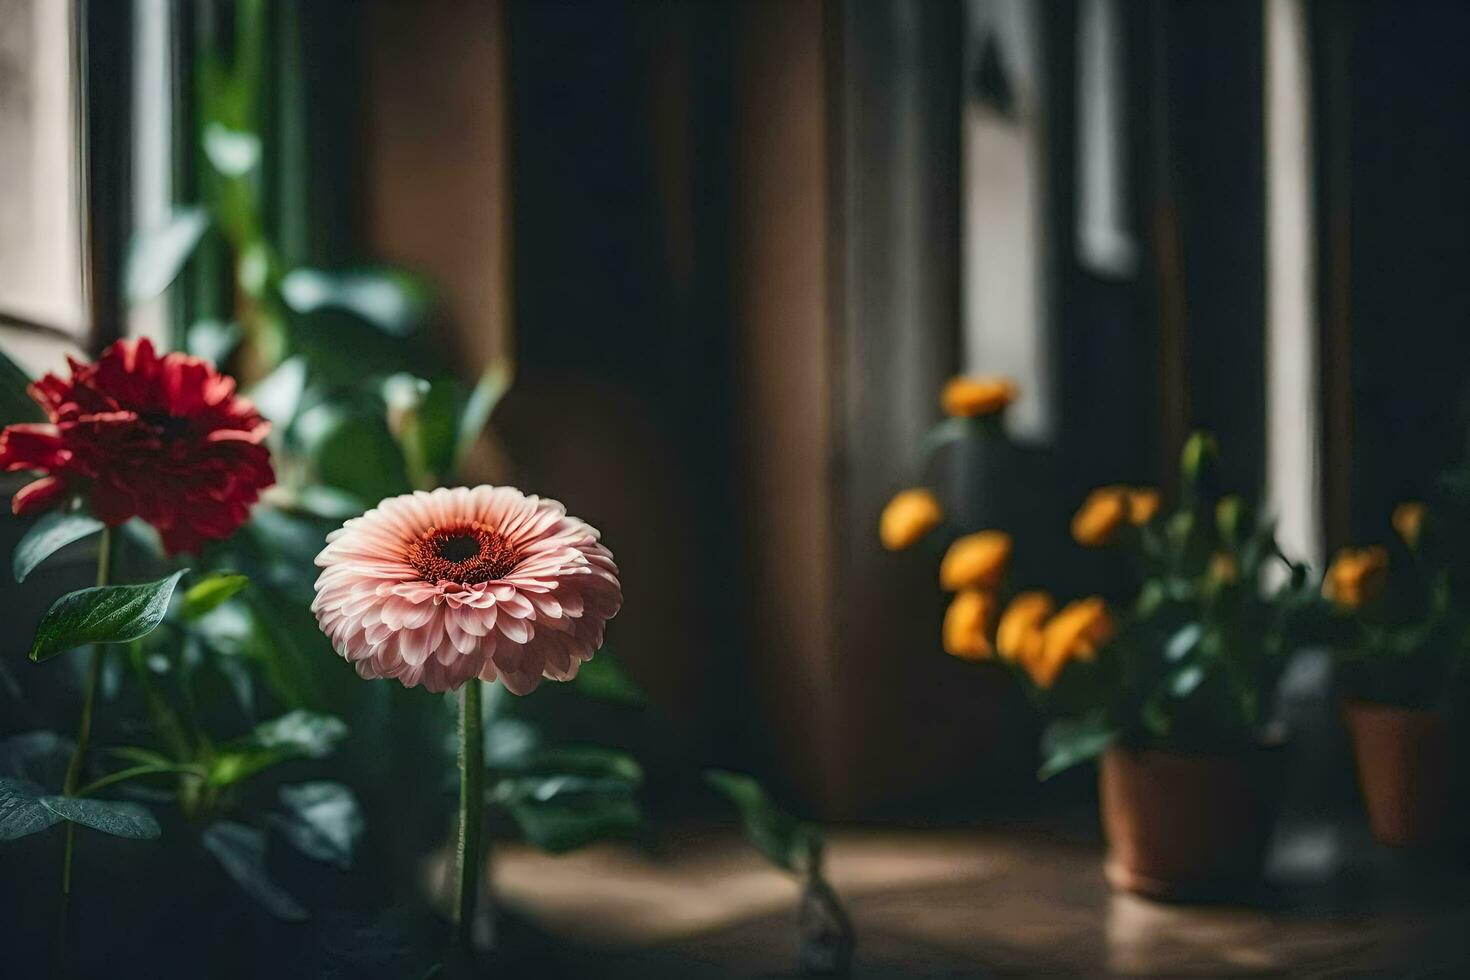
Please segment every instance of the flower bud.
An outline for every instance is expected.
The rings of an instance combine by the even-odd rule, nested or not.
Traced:
[[[1218,501],[1215,512],[1217,529],[1222,540],[1233,543],[1237,541],[1244,521],[1246,508],[1243,499],[1237,495],[1229,495]]]
[[[1340,608],[1349,611],[1359,611],[1380,595],[1386,583],[1388,567],[1388,552],[1378,545],[1362,548],[1346,548],[1340,551],[1324,577],[1322,594]]]
[[[1054,610],[1054,601],[1050,595],[1042,591],[1029,591],[1018,594],[1010,603],[1000,620],[997,632],[996,648],[999,654],[1007,660],[1024,662],[1033,647],[1039,652],[1044,623]]]
[[[955,377],[946,384],[941,395],[941,404],[945,413],[952,417],[976,417],[992,415],[1002,411],[1014,401],[1018,393],[1016,385],[1010,379],[997,377]]]
[[[1098,547],[1110,543],[1121,525],[1128,519],[1129,507],[1126,490],[1118,485],[1098,488],[1090,493],[1074,516],[1071,525],[1071,533],[1076,542],[1085,547]]]
[[[884,547],[890,550],[902,550],[910,547],[939,525],[943,519],[943,510],[939,502],[932,492],[923,488],[912,488],[897,493],[884,508],[880,518],[880,539]]]
[[[1218,460],[1219,451],[1217,441],[1213,435],[1203,432],[1195,432],[1188,438],[1181,454],[1181,473],[1187,486],[1197,486],[1212,473]]]
[[[1007,566],[1012,550],[1012,540],[1010,535],[1002,531],[988,530],[964,536],[953,542],[945,554],[940,567],[940,584],[945,591],[959,591],[965,589],[993,589],[999,585]]]
[[[1426,504],[1416,501],[1410,501],[1399,504],[1392,513],[1391,522],[1395,530],[1410,549],[1417,549],[1420,540],[1427,512]]]
[[[1156,489],[1145,487],[1132,487],[1127,492],[1128,514],[1129,523],[1135,526],[1142,526],[1148,524],[1158,512],[1161,502],[1160,494]]]
[[[994,653],[990,635],[998,603],[994,594],[987,591],[967,590],[958,594],[951,603],[944,618],[942,630],[943,645],[946,652],[962,660],[986,660]]]

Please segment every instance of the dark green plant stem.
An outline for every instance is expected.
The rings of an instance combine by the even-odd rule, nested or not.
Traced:
[[[177,765],[142,765],[115,772],[100,778],[73,793],[76,797],[86,797],[103,788],[138,777],[149,775],[176,774],[186,775],[198,780],[207,777],[208,773],[202,766],[190,764]]]
[[[164,744],[168,752],[177,760],[193,760],[180,764],[177,797],[181,811],[187,820],[198,823],[200,816],[207,816],[210,799],[206,780],[198,777],[198,772],[207,772],[207,768],[200,760],[194,737],[185,728],[178,715],[161,692],[151,671],[144,659],[142,641],[135,641],[128,647],[129,662],[143,697],[153,731]]]
[[[72,796],[82,778],[82,767],[87,761],[87,750],[91,743],[91,725],[97,706],[97,689],[101,684],[101,645],[91,647],[91,661],[87,665],[87,685],[82,693],[82,718],[76,726],[76,751],[72,751],[72,761],[66,765],[66,780],[62,784],[62,795]],[[65,831],[66,839],[62,846],[62,916],[66,915],[66,897],[72,894],[72,852],[76,845],[76,825],[68,819]],[[107,585],[107,576],[112,565],[112,527],[103,527],[97,546],[97,587]]]
[[[457,877],[455,921],[458,940],[463,947],[470,949],[483,864],[481,847],[483,809],[484,753],[482,710],[482,682],[477,678],[471,680],[462,690],[459,755],[460,781],[460,801],[456,861]]]

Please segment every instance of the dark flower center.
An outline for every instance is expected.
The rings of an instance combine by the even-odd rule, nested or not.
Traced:
[[[502,534],[482,524],[477,522],[445,528],[431,528],[408,546],[405,556],[407,561],[419,574],[422,580],[430,582],[448,581],[463,584],[472,584],[500,579],[513,570],[523,557]]]
[[[438,541],[438,551],[441,558],[452,563],[462,563],[478,556],[482,550],[478,539],[469,535],[459,535],[454,537],[442,538]]]
[[[189,435],[191,430],[190,421],[186,418],[161,412],[152,412],[140,414],[141,420],[156,431],[163,440],[168,441],[180,439]]]

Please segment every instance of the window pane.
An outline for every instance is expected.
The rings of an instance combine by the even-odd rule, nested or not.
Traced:
[[[73,4],[51,0],[0,0],[0,312],[81,334],[85,317],[80,235],[75,56]]]

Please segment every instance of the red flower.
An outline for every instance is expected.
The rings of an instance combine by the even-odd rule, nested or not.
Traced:
[[[139,516],[159,530],[167,552],[197,552],[204,541],[226,538],[244,522],[261,491],[275,481],[268,450],[262,443],[270,428],[248,400],[236,395],[234,379],[217,372],[209,362],[177,352],[158,357],[148,339],[115,342],[94,365],[69,360],[72,375],[68,381],[49,374],[30,386],[29,394],[46,412],[49,422],[8,426],[0,435],[0,469],[43,471],[47,475],[16,492],[11,505],[15,515],[35,514],[74,493],[86,494],[94,515],[111,526]]]

